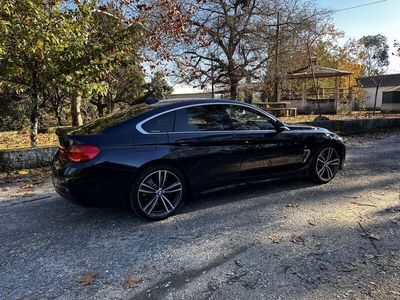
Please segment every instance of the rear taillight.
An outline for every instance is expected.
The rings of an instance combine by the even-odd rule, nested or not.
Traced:
[[[66,148],[64,148],[60,149],[60,154],[61,158],[65,161],[76,162],[85,162],[91,160],[97,156],[100,152],[100,150],[98,147],[91,145],[73,145]]]

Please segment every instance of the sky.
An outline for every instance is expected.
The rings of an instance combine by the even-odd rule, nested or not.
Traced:
[[[400,7],[400,0],[387,0],[382,2],[347,10],[335,12],[333,16],[333,21],[337,28],[345,32],[346,37],[354,38],[358,39],[365,35],[369,35],[382,34],[387,37],[390,48],[390,53],[389,57],[390,63],[388,73],[400,73],[400,57],[392,55],[394,51],[393,45],[395,39],[400,40],[400,19],[399,15]],[[337,10],[370,3],[378,1],[379,0],[317,0],[317,3],[322,7]]]

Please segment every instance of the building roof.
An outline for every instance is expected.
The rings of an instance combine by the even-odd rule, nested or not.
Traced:
[[[376,76],[362,77],[361,77],[357,79],[360,84],[365,88],[376,87],[379,80],[382,80],[379,85],[381,87],[392,87],[399,86],[400,84],[400,73],[398,74],[392,74]]]
[[[331,68],[320,66],[316,64],[315,58],[312,62],[312,67],[310,63],[310,65],[301,68],[288,73],[286,77],[286,78],[291,79],[300,79],[313,78],[315,75],[315,78],[320,78],[337,77],[351,75],[352,73],[347,71]],[[313,76],[313,72],[314,70],[314,74]]]
[[[391,87],[387,89],[386,89],[382,92],[399,92],[400,90],[400,86],[394,86],[396,87]]]

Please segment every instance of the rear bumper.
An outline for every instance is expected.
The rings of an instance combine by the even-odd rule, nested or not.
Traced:
[[[53,175],[52,180],[55,191],[63,198],[72,203],[92,207],[99,207],[119,205],[128,199],[129,191],[127,186],[116,186],[107,181],[94,177],[88,176],[84,176],[68,178]]]
[[[64,178],[58,177],[53,175],[52,180],[52,181],[54,188],[58,195],[70,202],[74,203],[75,204],[83,204],[73,197],[70,191],[70,186],[69,188],[68,181]]]
[[[63,162],[57,152],[52,164],[52,180],[55,191],[63,198],[73,203],[85,206],[114,206],[126,202],[129,196],[131,181],[136,177],[138,172],[128,171],[118,168],[113,168],[102,165],[72,164]]]

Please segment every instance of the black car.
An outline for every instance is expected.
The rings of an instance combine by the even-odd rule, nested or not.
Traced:
[[[121,113],[108,116],[74,129],[58,131],[60,147],[53,161],[53,181],[56,191],[63,197],[73,202],[85,205],[126,201],[139,216],[151,219],[162,219],[174,214],[179,208],[189,193],[198,193],[219,187],[280,177],[307,176],[319,183],[328,183],[342,167],[345,159],[345,147],[341,137],[325,129],[298,125],[287,125],[257,107],[237,101],[214,100],[195,100],[161,101],[151,105],[141,104]]]

